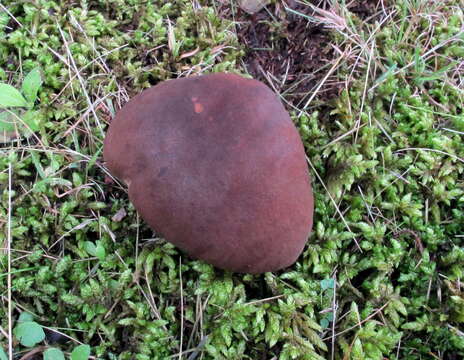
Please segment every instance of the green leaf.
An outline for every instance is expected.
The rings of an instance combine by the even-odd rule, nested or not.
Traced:
[[[321,328],[319,324],[315,321],[309,317],[307,316],[305,316],[305,324],[315,330],[320,331],[321,331]]]
[[[18,319],[18,323],[26,322],[28,321],[30,322],[34,320],[34,316],[31,314],[27,312],[21,312],[21,313]]]
[[[393,65],[388,68],[386,72],[385,72],[375,80],[374,84],[378,84],[382,82],[391,74],[396,70],[397,66],[397,65],[395,62]]]
[[[35,131],[39,130],[38,122],[38,116],[39,112],[37,111],[28,111],[21,116],[21,117],[24,122],[30,129],[30,130]]]
[[[0,143],[8,142],[22,135],[29,137],[34,132],[39,129],[39,111],[28,111],[20,115],[18,111],[14,111],[10,110],[4,111],[0,110]]]
[[[28,105],[27,101],[24,98],[19,91],[12,86],[4,83],[0,83],[0,107],[24,107]]]
[[[45,192],[48,187],[57,186],[57,185],[71,188],[73,184],[69,181],[65,179],[59,178],[47,178],[42,180],[35,183],[32,190],[33,191],[38,193]]]
[[[392,301],[393,302],[395,309],[402,314],[402,315],[407,316],[407,310],[405,306],[400,300],[396,299]]]
[[[1,346],[0,348],[0,360],[8,360],[7,354],[5,352]]]
[[[15,123],[16,123],[14,114],[8,111],[3,111],[1,112],[0,113],[0,132],[15,132],[16,128]]]
[[[324,351],[327,351],[327,347],[320,337],[315,331],[311,330],[307,331],[305,331],[305,335],[307,336],[310,341],[310,343],[315,345]],[[312,349],[312,344],[311,347]]]
[[[279,316],[273,312],[269,312],[268,315],[269,320],[266,327],[265,334],[265,341],[268,342],[270,347],[274,346],[277,342],[279,339],[281,335],[281,331],[279,319]]]
[[[334,314],[335,313],[331,312],[329,313],[328,313],[326,317],[330,322],[334,320]]]
[[[90,160],[88,162],[86,166],[86,171],[89,171],[95,164],[97,160],[100,155],[100,154],[103,149],[103,145],[101,148],[97,150]]]
[[[325,291],[327,289],[333,289],[335,285],[335,283],[334,279],[323,279],[325,280],[321,280],[320,284],[322,291]]]
[[[43,359],[46,360],[66,360],[62,351],[56,348],[48,348],[43,354]]]
[[[88,254],[92,256],[96,256],[97,252],[97,248],[95,244],[93,242],[89,241],[85,241],[84,245],[84,249]]]
[[[87,360],[90,356],[90,346],[88,345],[80,345],[75,348],[74,349],[71,354],[71,360]]]
[[[22,92],[32,107],[37,97],[38,90],[39,90],[42,84],[42,80],[39,68],[34,68],[36,69],[31,70],[28,74],[24,79],[22,86]]]
[[[45,179],[46,177],[42,164],[41,164],[39,156],[38,156],[36,151],[31,151],[30,153],[32,161],[38,174],[39,174],[42,179]]]
[[[320,324],[322,328],[322,329],[326,329],[329,325],[329,320],[327,318],[323,318],[320,322]]]
[[[31,321],[20,322],[15,328],[14,331],[14,335],[20,342],[24,346],[28,347],[32,347],[45,339],[45,334],[43,330],[42,326],[35,322]]]
[[[98,241],[97,244],[95,251],[95,256],[98,257],[99,260],[102,261],[104,260],[106,256],[106,252],[104,247],[101,242],[102,241]]]
[[[363,349],[362,344],[359,338],[356,338],[356,339],[352,348],[352,358],[356,360],[358,360],[365,359],[365,355]]]
[[[416,322],[409,322],[402,325],[401,328],[407,330],[420,331],[424,328],[424,324],[420,323],[422,322],[414,321]]]

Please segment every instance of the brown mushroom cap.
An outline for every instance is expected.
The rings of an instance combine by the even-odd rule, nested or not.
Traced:
[[[129,187],[129,197],[144,220],[168,240],[195,258],[204,260],[220,268],[240,272],[259,273],[281,269],[294,263],[302,250],[312,227],[313,197],[303,146],[298,133],[288,114],[274,93],[261,82],[230,74],[219,73],[167,81],[144,91],[132,99],[118,112],[109,129],[104,143],[104,157],[111,173],[125,181]]]

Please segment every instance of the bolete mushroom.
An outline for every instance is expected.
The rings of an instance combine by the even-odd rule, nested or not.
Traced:
[[[129,198],[144,220],[167,239],[194,258],[201,259],[217,267],[238,272],[259,273],[278,270],[293,264],[301,253],[312,227],[313,197],[303,146],[296,128],[276,95],[263,83],[232,74],[218,73],[166,81],[144,91],[128,102],[116,115],[109,128],[104,145],[104,157],[111,173],[120,178],[128,185]]]

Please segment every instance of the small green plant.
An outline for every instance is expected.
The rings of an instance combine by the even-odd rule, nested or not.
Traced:
[[[45,339],[45,334],[43,329],[41,325],[33,321],[33,317],[30,313],[22,312],[18,320],[18,323],[14,329],[14,335],[24,347],[32,347],[41,342]]]
[[[100,260],[102,261],[104,260],[106,256],[106,252],[104,247],[101,241],[97,241],[95,245],[95,243],[90,241],[86,241],[84,244],[84,248],[87,253],[92,256],[96,257]]]
[[[321,293],[323,293],[327,290],[333,290],[335,287],[335,280],[332,278],[327,278],[329,279],[324,279],[320,281]],[[326,313],[324,317],[320,320],[320,325],[322,329],[324,329],[328,328],[331,322],[333,321],[334,317],[333,311]]]
[[[50,348],[46,350],[45,350],[43,354],[43,356],[44,360],[63,360],[65,359],[64,355],[62,351],[56,348]]]
[[[3,348],[0,347],[0,360],[8,360],[8,359],[7,355],[3,349]]]
[[[35,102],[38,96],[38,92],[42,84],[42,79],[39,68],[35,68],[28,73],[24,79],[21,88],[21,92],[11,85],[4,83],[0,83],[0,142],[7,142],[13,139],[20,137],[21,135],[28,136],[39,129],[38,124],[39,112],[33,110]]]
[[[22,346],[30,348],[35,346],[45,340],[45,333],[42,325],[34,321],[34,317],[30,314],[26,312],[22,312],[14,329],[13,334]],[[87,360],[90,355],[90,346],[82,344],[74,348],[70,357],[71,360]],[[62,350],[54,347],[48,347],[43,353],[43,360],[64,360],[65,356]],[[8,359],[5,353],[4,350],[0,348],[0,360]]]
[[[335,280],[330,278],[331,279],[325,279],[320,281],[321,290],[324,291],[328,289],[333,289],[335,286]]]

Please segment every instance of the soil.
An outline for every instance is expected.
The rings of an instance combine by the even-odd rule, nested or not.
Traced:
[[[381,15],[383,11],[387,6],[389,0],[353,0],[347,5],[349,10],[363,20],[371,23],[378,19]]]
[[[341,55],[334,48],[332,30],[309,21],[304,16],[313,16],[314,12],[310,7],[294,0],[279,1],[252,15],[238,9],[234,12],[229,5],[223,5],[220,11],[222,16],[235,22],[239,42],[244,45],[245,51],[244,65],[248,73],[254,78],[264,82],[282,95],[291,105],[301,108],[327,74],[335,60]],[[350,1],[348,5],[350,10],[363,20],[367,21],[374,18],[387,0]],[[320,88],[315,100],[320,103],[325,103],[329,100],[339,95],[345,85],[330,76]],[[320,9],[329,10],[331,1],[325,0],[313,0],[312,4]],[[286,9],[290,9],[303,15],[296,14]]]

